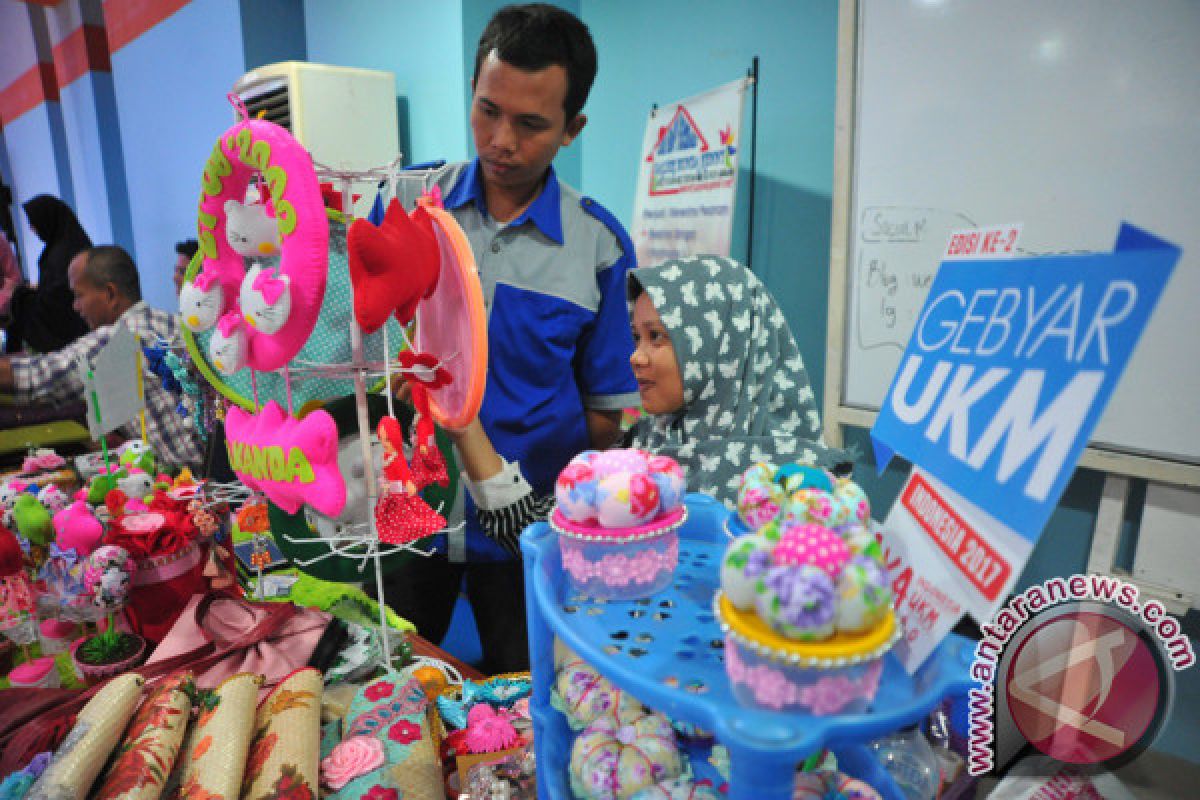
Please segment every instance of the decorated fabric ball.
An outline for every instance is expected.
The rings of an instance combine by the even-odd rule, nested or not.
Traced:
[[[623,723],[636,718],[645,712],[640,703],[636,699],[616,688],[590,665],[576,657],[565,662],[558,670],[551,700],[553,706],[563,713],[573,729],[579,729],[601,718],[608,718],[617,723]]]
[[[756,606],[759,616],[773,629],[787,638],[797,640],[817,640],[829,637],[834,631],[836,600],[835,586],[830,576],[820,569],[810,566],[776,566],[767,570],[763,579],[763,591],[756,596]]]
[[[591,459],[591,463],[597,477],[602,479],[611,475],[622,473],[646,473],[648,464],[648,455],[642,451],[635,449],[616,449],[606,451],[596,452]]]
[[[850,549],[840,536],[821,525],[811,523],[797,526],[785,526],[772,554],[773,564],[783,566],[813,566],[822,570],[832,579],[836,579],[850,556]]]
[[[786,496],[780,486],[772,481],[764,481],[757,478],[748,479],[743,482],[738,494],[737,508],[740,519],[750,528],[756,530],[778,520],[786,503]]]
[[[596,494],[596,504],[597,518],[601,526],[608,528],[625,528],[646,524],[659,514],[659,493],[656,483],[644,473],[621,472],[600,478]]]
[[[828,527],[834,512],[833,495],[825,491],[814,489],[800,489],[788,495],[785,505],[783,519],[784,525],[801,525],[807,523],[817,523]]]
[[[664,781],[640,790],[633,795],[631,800],[719,800],[720,795],[710,786],[702,784],[695,784],[685,778],[680,777]]]
[[[785,493],[790,494],[802,489],[810,489],[827,492],[833,492],[833,483],[828,472],[818,467],[794,463],[790,463],[779,468],[774,477],[774,481],[781,486]]]
[[[96,606],[110,610],[122,607],[126,602],[132,578],[136,566],[126,549],[113,545],[103,545],[88,555],[84,563],[83,577],[85,590],[90,593]]]
[[[772,565],[771,555],[775,544],[760,534],[745,534],[732,541],[727,548],[721,564],[720,573],[720,584],[724,593],[735,607],[742,611],[750,611],[755,607],[757,594],[757,583]]]
[[[660,508],[663,513],[672,511],[682,506],[686,489],[686,480],[683,468],[674,459],[667,456],[652,456],[648,459],[647,468],[647,474],[655,483],[659,491],[660,503]]]
[[[878,541],[873,533],[862,525],[853,524],[839,529],[839,534],[850,549],[852,555],[864,555],[874,558],[881,558],[881,548]]]
[[[594,471],[589,463],[577,457],[564,468],[556,480],[555,489],[557,507],[566,518],[578,522],[588,522],[595,519],[597,482]]]
[[[609,718],[601,718],[583,730],[573,744],[569,764],[572,789],[581,800],[627,800],[643,789],[682,774],[683,764],[669,721],[660,714],[651,712],[625,723],[619,723]]]
[[[856,483],[848,478],[842,478],[837,481],[837,485],[833,493],[833,513],[829,522],[829,527],[840,527],[851,524],[865,525],[870,517],[870,505],[864,490]]]
[[[846,565],[837,581],[837,604],[835,622],[836,630],[851,633],[864,631],[876,625],[885,615],[891,605],[892,598],[885,571],[876,560],[864,556],[855,556]]]

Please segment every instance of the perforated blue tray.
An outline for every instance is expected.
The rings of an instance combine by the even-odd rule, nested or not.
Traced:
[[[689,519],[680,530],[680,558],[672,587],[650,598],[625,602],[598,602],[571,593],[563,575],[556,534],[544,522],[530,527],[522,536],[533,681],[532,707],[540,798],[571,800],[566,768],[574,734],[549,701],[554,678],[553,643],[556,636],[607,678],[651,708],[714,733],[729,750],[731,762],[730,800],[790,800],[795,765],[827,746],[840,755],[847,772],[875,784],[886,796],[900,797],[865,752],[864,743],[883,734],[920,721],[946,696],[964,694],[971,686],[968,673],[974,644],[958,636],[946,639],[915,676],[909,676],[894,657],[888,654],[872,710],[862,714],[820,717],[749,709],[735,700],[723,665],[723,637],[712,612],[712,596],[718,585],[719,564],[728,539],[724,529],[729,513],[711,497],[688,495]]]

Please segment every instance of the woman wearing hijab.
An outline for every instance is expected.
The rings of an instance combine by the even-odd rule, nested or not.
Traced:
[[[30,226],[45,245],[38,261],[39,273],[37,285],[18,287],[12,295],[10,337],[18,337],[32,350],[43,353],[56,351],[87,332],[87,325],[73,307],[73,296],[67,280],[68,266],[75,256],[92,246],[91,240],[81,226],[72,210],[61,200],[49,195],[38,195],[25,203],[24,207]]]
[[[675,458],[685,469],[689,490],[710,494],[733,510],[741,473],[761,460],[779,465],[794,461],[832,468],[853,461],[849,455],[824,445],[815,399],[802,358],[784,316],[762,282],[741,264],[723,257],[700,256],[631,271],[628,276],[628,294],[635,346],[630,362],[638,382],[645,415],[625,436],[623,444]],[[517,537],[528,524],[546,516],[553,504],[553,495],[536,498],[516,465],[505,462],[493,449],[477,419],[462,431],[453,432],[484,530],[513,553],[518,552]]]

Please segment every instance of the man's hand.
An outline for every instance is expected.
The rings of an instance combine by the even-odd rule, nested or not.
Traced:
[[[620,425],[622,416],[622,411],[593,410],[589,409],[585,411],[585,419],[592,449],[603,450],[611,448],[619,439],[621,435]]]

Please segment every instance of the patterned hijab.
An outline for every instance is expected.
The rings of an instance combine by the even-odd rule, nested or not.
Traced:
[[[845,452],[827,447],[822,439],[820,418],[803,360],[783,314],[762,282],[741,264],[724,257],[702,256],[664,261],[661,265],[636,269],[628,274],[630,311],[640,288],[650,297],[671,339],[682,376],[684,404],[680,411],[641,419],[630,432],[630,446],[674,457],[686,470],[689,490],[710,494],[734,509],[740,475],[755,462],[766,461],[779,465],[792,461],[831,467],[853,459]]]

